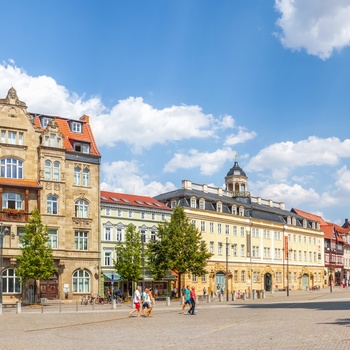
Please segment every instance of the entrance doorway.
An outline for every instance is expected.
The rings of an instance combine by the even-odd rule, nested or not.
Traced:
[[[225,277],[224,273],[220,272],[216,274],[216,291],[221,290],[219,291],[224,291],[225,289]]]
[[[309,276],[307,274],[303,274],[302,279],[302,289],[304,290],[309,287]]]
[[[40,283],[40,296],[41,298],[54,299],[58,299],[58,278],[57,274],[52,275],[49,280],[41,280]]]
[[[264,276],[264,287],[265,291],[271,291],[272,287],[272,275],[270,273],[266,273]]]

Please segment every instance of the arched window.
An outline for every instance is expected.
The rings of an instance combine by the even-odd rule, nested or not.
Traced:
[[[47,197],[47,213],[50,214],[58,214],[58,198],[55,196],[51,195]]]
[[[85,168],[83,171],[83,186],[84,186],[88,187],[90,184],[90,172],[88,168]]]
[[[51,180],[52,175],[51,170],[51,168],[52,164],[50,160],[46,160],[44,164],[44,176],[45,180]]]
[[[55,161],[53,165],[53,180],[55,181],[59,181],[60,179],[60,163],[57,161]]]
[[[75,203],[75,216],[78,217],[83,218],[87,218],[88,216],[88,208],[89,206],[87,201],[80,199],[82,200],[77,200]]]
[[[77,270],[73,273],[72,278],[72,292],[75,293],[90,293],[90,274],[88,271],[84,270]]]
[[[1,159],[1,164],[0,173],[1,177],[6,178],[11,178],[22,179],[23,177],[23,162],[19,160],[11,158],[7,158],[5,159]]]
[[[78,187],[81,183],[81,171],[80,167],[75,167],[74,170],[74,185],[78,185]]]
[[[7,269],[5,270],[4,270],[2,275],[3,289],[3,293],[13,293],[17,294],[21,293],[21,286],[20,279],[16,274],[16,270],[14,269]]]
[[[2,202],[3,208],[8,208],[20,210],[22,209],[22,199],[20,195],[15,193],[3,193],[2,196]]]

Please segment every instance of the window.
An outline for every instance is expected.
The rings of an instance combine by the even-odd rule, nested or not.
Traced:
[[[212,222],[210,222],[210,233],[213,233],[214,231],[214,223]]]
[[[142,230],[140,231],[141,235],[141,241],[142,243],[146,243],[147,239],[147,235],[146,230]]]
[[[264,247],[264,258],[270,258],[270,247]]]
[[[302,259],[302,252],[300,249],[298,253],[299,255],[299,261],[303,260]]]
[[[276,281],[277,283],[281,283],[282,281],[282,273],[280,272],[276,272]]]
[[[197,275],[196,274],[192,274],[192,282],[197,282]]]
[[[241,237],[244,237],[245,235],[245,231],[244,227],[241,227],[240,229],[240,233]]]
[[[116,240],[119,242],[123,241],[123,228],[121,227],[117,227],[116,236]]]
[[[233,256],[237,256],[237,244],[233,244],[232,246],[233,252]]]
[[[109,227],[105,227],[104,238],[105,241],[111,241],[111,229],[113,228]]]
[[[77,200],[75,203],[75,216],[78,217],[83,218],[87,218],[88,216],[88,202],[84,200],[80,199],[82,200]]]
[[[201,221],[201,231],[204,232],[205,232],[205,221]]]
[[[275,248],[275,258],[277,259],[281,259],[281,248]]]
[[[51,195],[47,197],[47,213],[50,214],[58,214],[58,200],[56,196]]]
[[[145,219],[146,215],[144,212],[141,212],[141,219]]]
[[[206,274],[202,274],[201,278],[201,282],[206,282]]]
[[[244,216],[244,209],[245,208],[241,207],[239,209],[239,216]]]
[[[42,116],[41,121],[42,127],[46,128],[49,123],[51,120],[51,118],[43,117]]]
[[[230,233],[230,225],[226,224],[225,227],[225,232],[228,236]]]
[[[205,201],[204,200],[200,200],[199,203],[199,209],[204,210],[205,208]]]
[[[75,232],[75,249],[78,250],[88,250],[88,233],[86,232],[82,232],[79,231]]]
[[[242,270],[241,273],[241,282],[245,282],[245,270]]]
[[[156,231],[155,230],[151,230],[150,235],[150,240],[153,240],[153,242],[156,238]]]
[[[2,202],[3,208],[7,208],[21,210],[22,208],[22,199],[20,195],[15,193],[3,193],[2,196]]]
[[[90,170],[88,168],[84,168],[83,173],[83,186],[88,187],[90,186]]]
[[[254,271],[253,274],[253,282],[260,282],[260,273],[258,271]]]
[[[82,131],[82,124],[78,122],[71,122],[71,131],[77,133],[81,133]]]
[[[214,243],[212,240],[209,245],[209,250],[211,254],[214,254]]]
[[[111,266],[112,264],[112,252],[110,251],[104,251],[104,265],[107,266]]]
[[[259,246],[252,246],[252,257],[259,257]]]
[[[74,150],[77,152],[86,153],[90,153],[90,145],[86,143],[76,142],[74,144]]]
[[[259,229],[255,228],[252,228],[252,237],[258,238],[260,237],[260,233]]]
[[[122,210],[120,209],[118,209],[117,214],[118,217],[121,217],[122,215]]]
[[[154,220],[156,219],[155,214],[156,213],[152,213],[151,215],[151,219]]]
[[[241,244],[241,255],[242,257],[245,256],[245,245],[243,244]]]
[[[192,218],[192,224],[193,228],[196,228],[196,220],[193,220]]]
[[[81,169],[79,167],[75,167],[74,170],[74,185],[75,185],[79,186],[81,183]]]
[[[21,286],[20,279],[16,274],[16,270],[14,269],[7,269],[3,271],[2,276],[2,282],[3,294],[12,293],[18,294],[21,293]]]
[[[274,231],[274,239],[277,240],[281,240],[281,233],[278,231]]]
[[[57,161],[56,160],[53,164],[53,180],[55,181],[59,181],[60,179],[60,163]]]
[[[238,235],[238,231],[237,226],[233,226],[233,236],[237,236]]]
[[[221,234],[222,232],[222,224],[220,223],[218,223],[218,233]]]
[[[48,245],[53,249],[57,249],[58,247],[58,230],[56,229],[49,229],[47,233],[48,233]]]
[[[302,241],[301,235],[298,235],[298,242],[301,243]],[[306,243],[306,238],[304,235],[304,240],[305,242],[303,243]]]
[[[270,231],[268,230],[263,230],[263,235],[264,239],[270,239]]]
[[[165,215],[163,213],[161,216],[161,221],[165,221]]]
[[[233,280],[234,278],[234,282],[238,282],[238,270],[234,270],[234,273],[233,278],[234,276]]]
[[[44,164],[44,176],[45,180],[51,180],[51,161],[47,160],[46,160]]]
[[[24,136],[23,132],[9,131],[5,130],[1,130],[1,143],[5,143],[15,145],[23,145],[23,136]]]
[[[221,213],[222,211],[222,204],[221,203],[217,203],[217,212]]]
[[[133,211],[129,210],[128,213],[128,217],[131,218],[133,217]]]
[[[191,208],[196,208],[196,198],[191,198],[191,200],[190,204]]]
[[[220,242],[218,242],[218,255],[222,255],[222,248],[223,244]]]
[[[237,215],[237,207],[236,206],[232,206],[232,213],[233,215]]]
[[[23,177],[23,162],[19,160],[12,158],[8,158],[4,159],[1,159],[1,165],[0,172],[1,177],[5,178],[9,178],[22,179]]]
[[[78,270],[73,273],[72,280],[72,292],[75,293],[90,293],[90,275],[88,271],[84,270]]]
[[[171,207],[172,209],[176,207],[176,201],[171,201]]]
[[[19,239],[19,243],[18,247],[21,248],[25,247],[24,246],[23,241],[23,236],[25,233],[24,227],[18,227],[17,232]]]

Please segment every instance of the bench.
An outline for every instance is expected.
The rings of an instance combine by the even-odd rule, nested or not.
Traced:
[[[6,304],[2,304],[3,308],[13,307],[17,307],[17,303],[4,303]]]

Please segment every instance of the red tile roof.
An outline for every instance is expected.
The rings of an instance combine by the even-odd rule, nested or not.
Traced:
[[[292,209],[296,212],[295,213],[306,218],[320,223],[321,225],[326,224],[326,221],[320,216],[314,214],[308,213],[304,211],[294,208]]]
[[[60,131],[64,137],[63,145],[66,150],[70,151],[74,151],[71,141],[75,140],[77,141],[86,142],[90,144],[90,154],[100,156],[91,128],[89,122],[89,117],[84,115],[78,120],[68,119],[57,116],[47,116],[48,118],[52,118],[57,124]],[[74,121],[82,123],[82,132],[80,133],[73,132],[70,130],[69,121]],[[44,130],[45,129],[41,125],[40,119],[38,115],[34,115],[34,124],[38,127]]]
[[[164,204],[158,201],[151,197],[145,196],[136,195],[121,193],[112,192],[104,191],[100,191],[100,199],[102,203],[107,203],[127,205],[146,208],[159,209],[170,211],[173,211]]]
[[[38,181],[34,180],[15,179],[9,178],[0,178],[0,185],[4,185],[20,187],[25,187],[42,188]]]

